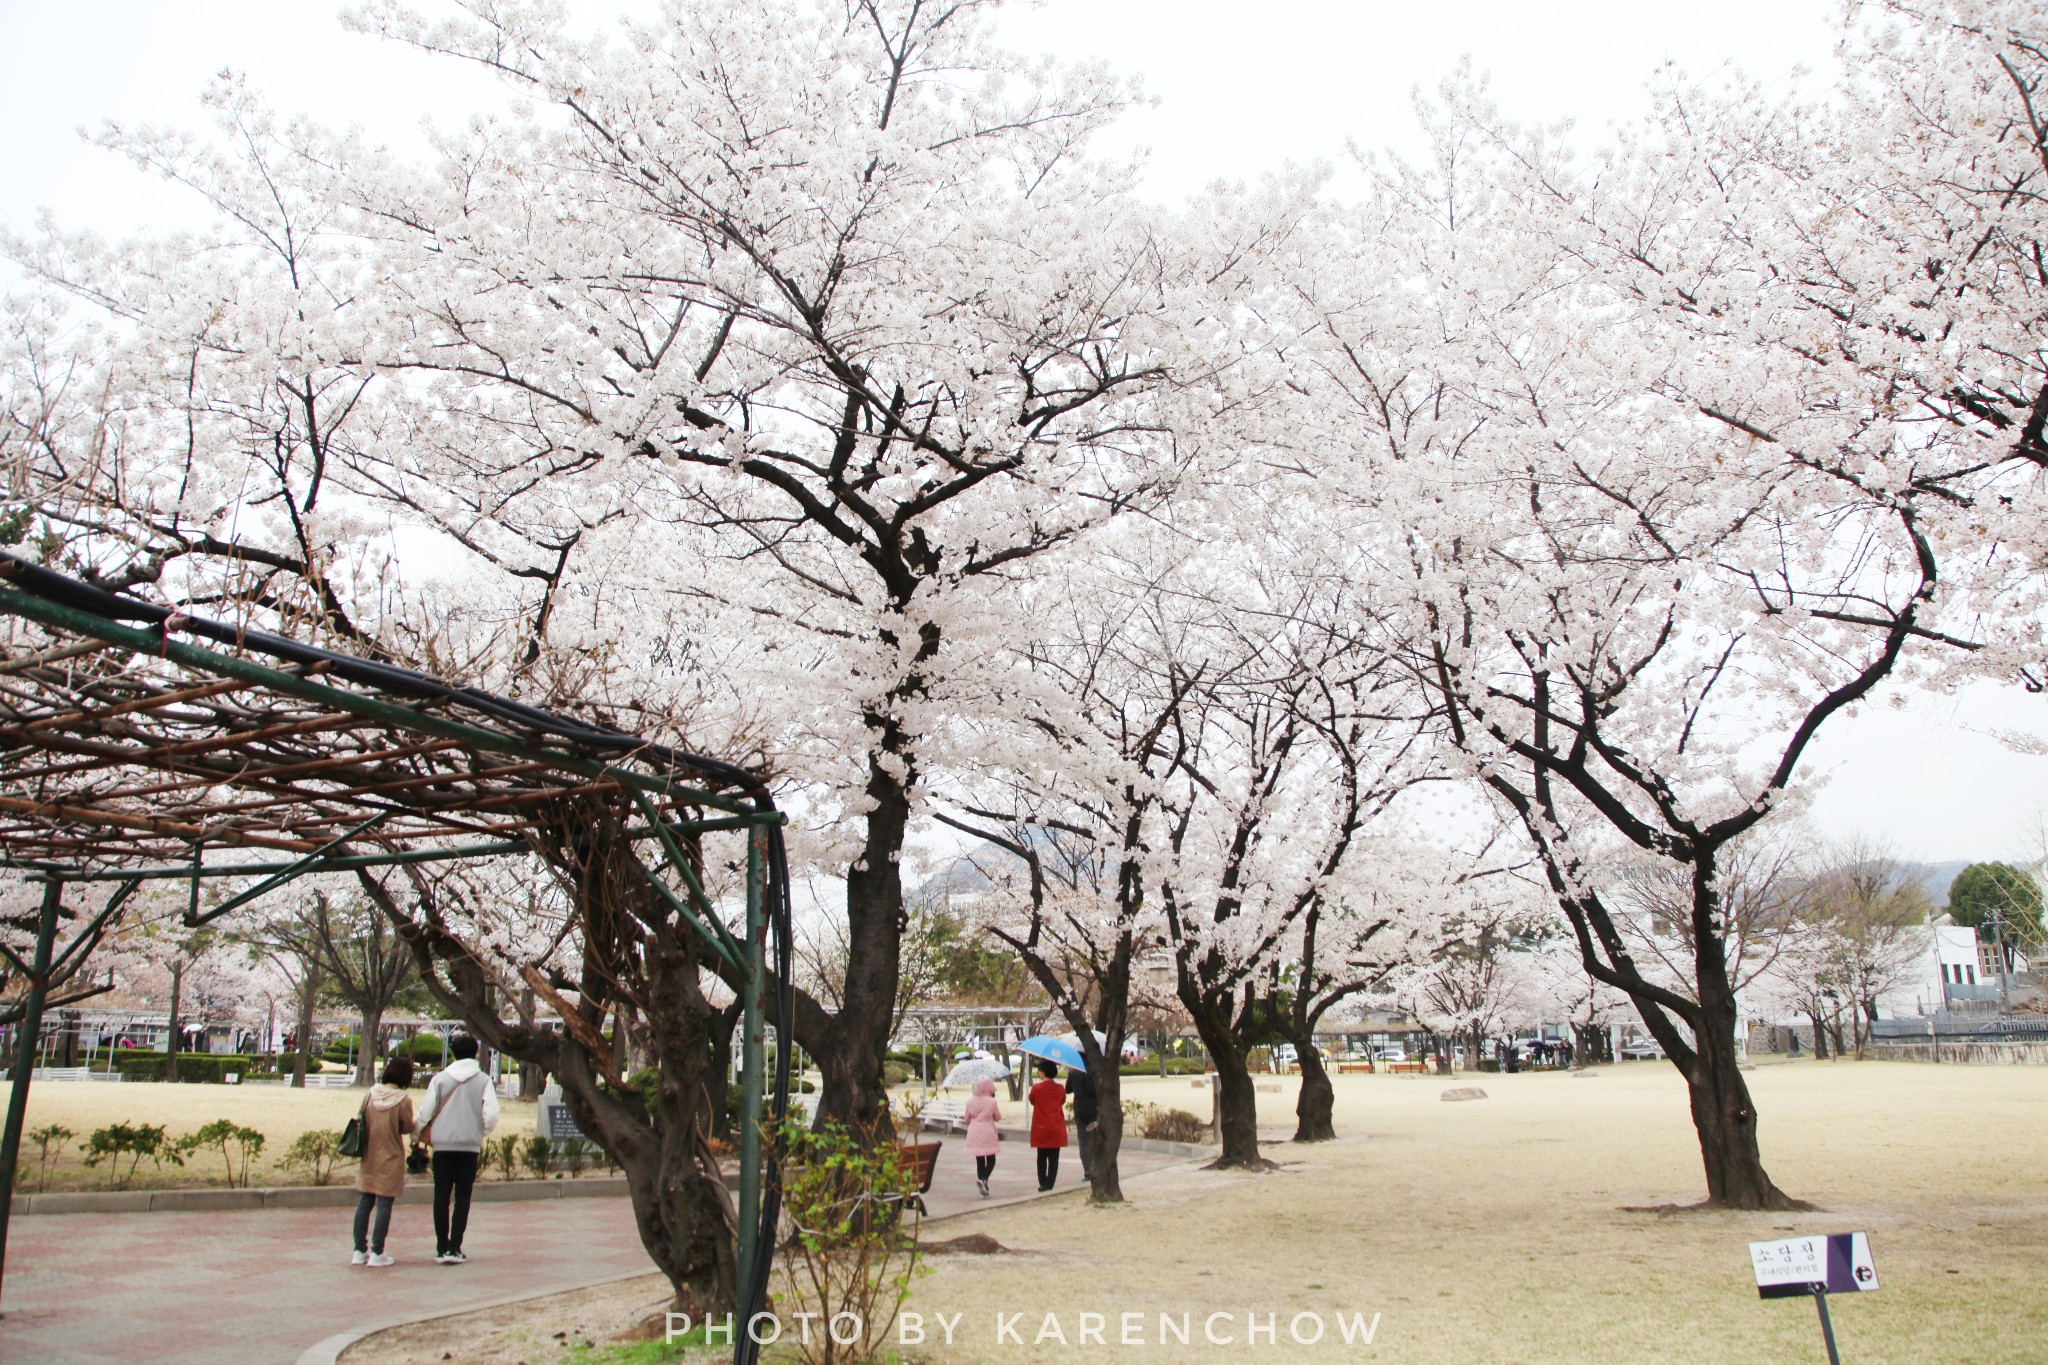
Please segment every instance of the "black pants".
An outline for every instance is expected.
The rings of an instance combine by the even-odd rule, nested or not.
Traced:
[[[438,1254],[461,1251],[471,1200],[472,1189],[478,1171],[479,1154],[474,1152],[434,1150],[431,1165],[434,1182],[434,1222]]]
[[[1041,1190],[1050,1190],[1056,1182],[1061,1150],[1056,1147],[1035,1148],[1038,1182]]]
[[[353,1222],[354,1249],[359,1252],[383,1253],[394,1201],[393,1197],[361,1192]],[[374,1227],[371,1221],[374,1207]]]
[[[995,1167],[996,1159],[995,1155],[976,1155],[975,1160],[978,1180],[985,1181],[990,1178]]]
[[[1095,1124],[1093,1118],[1084,1124],[1077,1119],[1075,1127],[1076,1144],[1081,1165],[1083,1180],[1092,1179],[1093,1164],[1091,1150]]]

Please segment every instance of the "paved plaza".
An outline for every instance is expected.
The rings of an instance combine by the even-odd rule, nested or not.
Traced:
[[[220,1213],[79,1214],[19,1217],[10,1230],[0,1357],[11,1365],[290,1365],[316,1344],[406,1321],[578,1288],[652,1270],[624,1198],[591,1198],[475,1205],[466,1239],[470,1264],[449,1268],[434,1264],[430,1205],[405,1205],[395,1210],[387,1249],[399,1263],[375,1271],[348,1266],[350,1211],[337,1209]],[[1006,1137],[987,1201],[974,1188],[973,1165],[956,1134],[944,1141],[928,1202],[931,1218],[1037,1197],[1031,1149]],[[1132,1150],[1120,1162],[1126,1176],[1169,1165],[1186,1158]],[[1071,1147],[1065,1155],[1056,1194],[1080,1191],[1080,1168]]]

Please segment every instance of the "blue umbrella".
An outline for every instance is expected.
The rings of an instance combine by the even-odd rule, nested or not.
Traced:
[[[1028,1039],[1017,1045],[1018,1051],[1030,1056],[1079,1070],[1086,1070],[1085,1057],[1075,1044],[1059,1038],[1041,1035]]]

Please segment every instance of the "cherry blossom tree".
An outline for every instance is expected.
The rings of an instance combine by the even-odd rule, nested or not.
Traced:
[[[730,7],[674,4],[614,42],[574,39],[542,5],[451,6],[440,23],[379,5],[366,23],[428,50],[484,65],[532,103],[532,112],[450,144],[445,171],[368,208],[394,239],[392,325],[379,361],[414,439],[374,478],[481,553],[531,565],[533,544],[562,547],[542,568],[560,584],[589,584],[580,544],[623,518],[661,591],[696,599],[752,650],[751,695],[780,712],[773,763],[809,791],[815,856],[845,881],[848,964],[834,1012],[803,1003],[798,1032],[826,1079],[820,1117],[869,1125],[877,1112],[905,907],[900,863],[955,678],[957,645],[999,617],[1006,581],[1039,555],[1166,496],[1203,443],[1195,426],[1164,430],[1157,392],[1233,359],[1208,348],[1218,307],[1269,227],[1257,214],[1187,234],[1122,195],[1124,177],[1082,159],[1084,140],[1128,102],[1128,91],[1094,71],[1025,62],[994,47],[979,6],[760,0]]]
[[[1040,627],[1015,642],[1004,684],[1012,702],[973,727],[982,740],[980,760],[947,785],[939,822],[982,841],[984,851],[972,856],[989,884],[976,911],[977,928],[1016,953],[1072,1029],[1094,1083],[1098,1108],[1090,1164],[1091,1202],[1122,1203],[1118,1160],[1122,1131],[1120,1068],[1124,1041],[1130,1032],[1134,968],[1165,941],[1158,897],[1159,857],[1167,842],[1163,788],[1185,750],[1184,707],[1210,668],[1178,603],[1099,564],[1037,592]]]
[[[1796,286],[1801,269],[1766,269],[1745,244],[1798,248],[1796,225],[1824,219],[1827,197],[1756,155],[1736,165],[1713,149],[1786,151],[1796,127],[1852,131],[1853,91],[1833,113],[1732,99],[1706,112],[1677,97],[1661,103],[1645,130],[1590,167],[1546,134],[1512,128],[1478,94],[1454,88],[1432,125],[1432,161],[1383,169],[1361,223],[1353,277],[1317,298],[1328,339],[1312,380],[1336,421],[1356,432],[1349,463],[1363,526],[1381,528],[1381,590],[1409,595],[1415,681],[1432,692],[1470,772],[1523,826],[1593,977],[1626,992],[1687,1082],[1711,1203],[1748,1208],[1790,1206],[1760,1164],[1754,1107],[1738,1070],[1724,888],[1725,852],[1782,803],[1819,728],[1903,667],[1943,667],[1974,646],[1980,610],[2008,611],[2018,568],[2002,549],[1950,591],[1942,568],[1978,479],[2015,480],[1980,459],[1927,458],[1935,436],[1899,430],[1876,386],[1843,410],[1845,324]],[[1599,871],[1627,846],[1682,867],[1690,875],[1688,991],[1672,990],[1634,960]],[[1858,145],[1806,143],[1809,169],[1855,149],[1866,172],[1882,157]]]

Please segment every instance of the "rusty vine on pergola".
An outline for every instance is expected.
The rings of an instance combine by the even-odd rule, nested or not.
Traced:
[[[90,585],[0,549],[0,864],[45,885],[27,954],[0,942],[21,1030],[0,1157],[0,1190],[12,1188],[36,1038],[45,1009],[103,990],[80,973],[133,891],[146,880],[190,881],[187,925],[212,921],[303,875],[527,854],[560,836],[562,816],[596,799],[634,812],[632,860],[658,895],[743,982],[745,1083],[757,1114],[764,1084],[764,997],[771,982],[778,1036],[789,1037],[789,909],[780,815],[763,781],[744,769],[397,666],[186,613]],[[760,1125],[742,1125],[738,1261],[741,1309],[754,1312],[766,1283],[777,1199],[761,1186]],[[720,829],[748,835],[746,935],[735,936],[714,908],[685,845]],[[790,1047],[777,1047],[772,1123],[786,1116]],[[202,911],[199,884],[225,878],[247,884]],[[97,907],[64,903],[95,884],[113,890]],[[0,1270],[4,1270],[7,1204],[0,1199]]]

